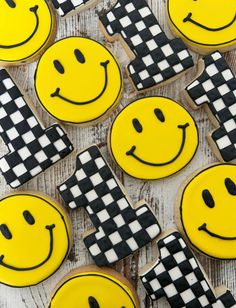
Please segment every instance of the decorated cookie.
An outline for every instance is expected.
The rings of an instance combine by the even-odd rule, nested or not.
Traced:
[[[212,147],[214,152],[218,158],[222,161],[228,162],[236,158],[236,122],[235,118],[236,112],[236,79],[228,65],[223,57],[218,51],[205,57],[199,61],[199,73],[196,79],[185,88],[185,96],[193,108],[197,109],[203,105],[206,105],[210,119],[217,128],[217,129],[209,134],[208,138],[209,142]]]
[[[161,231],[157,220],[145,201],[141,201],[134,207],[124,191],[124,187],[121,185],[96,146],[91,146],[77,156],[75,173],[58,188],[61,195],[68,207],[72,209],[84,206],[96,230],[92,230],[84,234],[84,242],[95,262],[99,266],[109,265],[118,261],[130,255],[140,248],[151,242]]]
[[[179,171],[189,163],[195,154],[198,144],[198,132],[196,124],[191,116],[186,109],[176,102],[170,99],[163,97],[148,97],[133,102],[122,110],[115,119],[110,130],[109,137],[109,143],[111,154],[118,165],[129,175],[141,179],[160,179],[171,175]]]
[[[193,66],[193,60],[182,40],[178,38],[173,40],[168,39],[159,24],[156,18],[145,0],[118,0],[114,7],[107,13],[100,17],[101,28],[108,40],[113,41],[120,38],[128,54],[133,59],[127,68],[128,74],[132,81],[137,92],[140,92],[158,86],[177,78],[179,74],[183,73],[189,68]]]
[[[52,116],[60,121],[74,124],[83,125],[97,122],[116,106],[122,96],[123,86],[121,71],[115,58],[108,49],[99,43],[90,39],[79,37],[70,37],[57,42],[46,51],[41,58],[38,64],[35,76],[35,87],[38,98],[42,105]],[[46,78],[50,73],[50,79]]]
[[[0,200],[0,245],[1,249],[0,256],[0,282],[7,285],[17,287],[24,287],[37,284],[52,275],[60,266],[66,257],[70,249],[71,228],[69,219],[64,211],[58,204],[47,197],[27,192],[23,192],[7,196]]]
[[[49,308],[73,308],[77,307],[100,308],[140,308],[139,301],[136,291],[127,279],[117,272],[109,268],[100,268],[93,265],[79,268],[70,273],[61,280],[50,301]]]
[[[191,178],[189,182],[184,184],[180,192],[179,199],[177,203],[177,222],[180,228],[184,233],[192,246],[201,252],[211,257],[223,259],[236,259],[236,228],[235,224],[236,218],[236,211],[234,207],[236,200],[236,165],[222,164],[209,167],[194,174]]]
[[[200,1],[192,0],[167,0],[167,7],[168,17],[172,28],[175,34],[181,37],[189,47],[198,52],[204,54],[221,49],[225,51],[233,48],[236,43],[236,7],[235,0],[228,0],[223,2],[220,0],[204,0]]]
[[[171,232],[160,239],[157,244],[160,254],[159,258],[151,264],[146,266],[140,273],[140,277],[146,291],[152,300],[157,300],[163,297],[167,299],[172,308],[195,307],[199,308],[203,307],[220,308],[228,308],[236,306],[236,302],[229,290],[222,286],[215,290],[213,288],[209,283],[207,278],[201,267],[192,252],[188,247],[178,232]]]
[[[21,1],[13,0],[3,0],[1,4],[0,33],[0,65],[2,66],[19,64],[24,63],[27,61],[31,61],[37,57],[39,53],[43,51],[55,38],[56,21],[46,0],[26,0],[28,1],[20,0]]]
[[[0,159],[0,169],[6,181],[12,188],[16,188],[25,183],[72,152],[73,146],[65,133],[59,125],[55,124],[45,129],[36,117],[27,103],[25,98],[11,77],[5,69],[0,69],[0,135],[4,142],[8,148],[8,153]]]
[[[72,15],[73,14],[78,13],[91,7],[95,6],[98,0],[51,0],[60,17],[67,17]]]

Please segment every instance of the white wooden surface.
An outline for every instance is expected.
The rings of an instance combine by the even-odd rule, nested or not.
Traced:
[[[205,139],[205,135],[212,127],[203,109],[196,112],[191,111],[198,124],[200,135],[200,142],[198,151],[191,164],[180,173],[167,179],[153,182],[135,180],[125,175],[111,162],[106,145],[106,138],[108,129],[112,121],[114,114],[106,121],[98,125],[82,129],[68,126],[65,127],[75,147],[80,150],[93,143],[101,144],[103,152],[113,167],[117,175],[121,180],[135,202],[144,197],[156,214],[163,229],[174,226],[174,203],[178,188],[183,180],[196,169],[216,160]],[[37,286],[21,289],[16,289],[0,285],[0,308],[42,308],[46,307],[53,289],[60,279],[71,270],[81,265],[90,264],[92,261],[83,243],[81,233],[92,226],[90,221],[83,209],[70,213],[74,230],[74,244],[68,259],[52,277]],[[114,3],[109,0],[104,0],[95,8],[59,22],[57,38],[61,38],[72,35],[90,37],[104,43],[107,47],[111,48],[119,60],[123,70],[128,61],[127,56],[118,43],[112,44],[108,43],[98,29],[98,18],[97,14],[108,8]],[[155,246],[150,245],[134,255],[119,263],[114,267],[132,280],[138,291],[142,308],[169,307],[164,299],[152,304],[146,296],[137,276],[138,269],[142,267],[153,259],[157,253]],[[75,154],[74,154],[21,188],[21,190],[33,190],[46,193],[62,202],[56,190],[56,186],[64,181],[68,176],[72,174],[75,162]],[[214,286],[226,284],[236,297],[236,261],[216,261],[197,255]],[[41,108],[37,102],[33,88],[33,77],[36,64],[33,64],[16,68],[11,68],[10,71],[32,100],[45,124],[50,126],[54,121]],[[163,95],[181,101],[186,107],[186,102],[181,99],[180,89],[194,78],[196,67],[171,85],[146,93],[152,95]],[[169,30],[165,13],[165,0],[150,0],[149,3],[167,34],[172,37]],[[122,101],[116,111],[117,112],[135,98],[132,86],[125,75],[125,91]],[[235,72],[236,58],[236,50],[226,54],[226,58]],[[1,196],[10,191],[0,175],[0,190]],[[0,148],[0,156],[6,151],[2,142]],[[199,57],[193,54],[195,63]],[[113,308],[111,307],[100,307],[104,308]]]

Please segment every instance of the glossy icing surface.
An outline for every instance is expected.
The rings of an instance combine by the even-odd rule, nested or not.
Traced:
[[[48,5],[47,1],[41,0],[18,1],[12,0],[10,1],[2,1],[0,13],[1,14],[0,23],[0,61],[3,63],[17,63],[28,60],[37,55],[49,42],[53,35],[53,28],[56,27],[54,17]]]
[[[182,226],[189,240],[193,246],[205,254],[215,258],[226,259],[231,259],[236,258],[236,229],[235,225],[236,215],[236,211],[235,207],[236,201],[236,165],[222,164],[209,167],[195,175],[186,186],[183,191],[179,210]]]
[[[38,64],[35,77],[35,87],[39,100],[43,106],[52,116],[61,121],[76,124],[83,124],[89,122],[96,121],[117,104],[122,95],[123,83],[120,69],[116,60],[109,50],[99,43],[90,39],[79,37],[70,37],[61,40],[52,45],[43,55]],[[50,71],[50,79],[44,80]]]
[[[102,268],[99,272],[94,271],[86,272],[78,274],[75,274],[68,278],[63,283],[56,291],[52,297],[51,302],[49,306],[51,308],[75,308],[79,307],[98,308],[108,307],[117,308],[134,308],[139,307],[137,304],[132,292],[124,283],[125,278],[120,275],[123,282],[112,276],[104,273],[102,273]]]
[[[179,1],[172,0],[168,0],[167,8],[169,20],[175,32],[184,39],[191,45],[205,49],[210,48],[216,50],[221,48],[230,47],[236,43],[236,4],[234,0],[230,0],[223,2],[220,0],[204,0],[200,1],[178,0]]]
[[[55,272],[63,262],[69,251],[71,233],[69,220],[58,204],[46,197],[34,194],[26,193],[21,193],[7,196],[0,200],[0,245],[1,249],[0,264],[0,282],[12,286],[19,287],[23,287],[37,284],[47,278]]]
[[[172,100],[164,97],[148,97],[133,102],[122,110],[115,119],[111,127],[109,139],[111,152],[116,162],[125,172],[134,177],[142,179],[159,179],[176,173],[189,163],[195,154],[198,144],[198,131],[195,123],[188,111],[179,104]]]

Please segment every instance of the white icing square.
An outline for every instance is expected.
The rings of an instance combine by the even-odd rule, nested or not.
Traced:
[[[210,304],[206,296],[207,295],[203,295],[197,299],[199,300],[199,301],[202,307],[204,307]]]
[[[160,235],[160,229],[158,225],[156,224],[155,224],[151,226],[147,228],[146,227],[146,231],[149,235],[151,239],[154,239],[159,233]]]
[[[159,34],[163,32],[159,25],[156,24],[156,25],[151,26],[149,29],[153,36],[157,36]]]
[[[141,31],[145,29],[146,27],[146,26],[143,21],[140,21],[135,24],[135,25],[138,31]]]
[[[14,100],[14,101],[19,109],[20,108],[21,108],[26,105],[26,103],[23,97],[20,97]]]
[[[56,161],[60,160],[60,156],[61,155],[57,154],[50,158],[50,159],[53,163],[58,162]]]
[[[215,88],[215,87],[212,81],[210,80],[212,79],[208,79],[208,80],[202,83],[202,85],[205,91],[207,92]]]
[[[100,157],[95,160],[96,165],[98,168],[99,169],[100,169],[105,166],[105,164],[104,160]]]
[[[92,190],[87,193],[85,195],[89,202],[91,202],[98,198],[98,196],[95,190]]]
[[[236,104],[234,104],[230,106],[229,109],[229,110],[234,117],[236,114]]]
[[[228,86],[228,85],[225,84],[223,85],[219,87],[218,86],[218,90],[222,96],[225,95],[225,94],[230,92],[230,90]]]
[[[15,127],[12,127],[12,128],[6,131],[6,133],[10,140],[13,140],[17,138],[18,136],[19,138],[19,134]]]
[[[163,80],[163,76],[160,74],[156,74],[158,75],[153,76],[153,78],[155,81],[157,83],[161,82]]]
[[[135,240],[133,239],[135,238],[128,238],[130,239],[126,240],[126,242],[132,251],[134,251],[138,249],[139,248]]]
[[[184,68],[182,64],[180,63],[175,65],[174,64],[173,68],[176,73],[178,73],[184,70]]]
[[[168,272],[170,276],[172,281],[174,281],[178,279],[183,276],[183,275],[180,270],[179,267],[175,266],[177,267],[175,267],[168,271]]]
[[[87,177],[87,175],[85,173],[83,169],[80,169],[76,171],[75,175],[78,181],[80,181]]]
[[[117,203],[120,209],[122,210],[130,206],[126,199],[124,198],[123,198],[119,200],[118,199]]]
[[[176,238],[172,235],[167,236],[169,237],[164,238],[163,242],[165,243],[163,244],[167,244],[175,240]]]
[[[0,96],[0,101],[2,105],[4,105],[10,102],[11,100],[12,102],[12,99],[8,92],[5,93],[1,95]]]
[[[195,101],[197,105],[199,105],[209,102],[209,100],[207,96],[208,95],[204,95],[199,98],[195,100],[197,101]]]
[[[153,291],[154,292],[160,289],[162,289],[162,288],[158,280],[156,279],[152,279],[154,280],[150,281],[150,285]],[[153,299],[155,299],[155,295],[153,295]]]
[[[219,71],[215,64],[214,63],[206,67],[206,71],[209,76],[211,77],[219,73]]]
[[[13,188],[15,188],[21,185],[22,184],[18,181],[20,180],[15,180],[9,184],[11,185],[10,186]]]
[[[59,185],[59,189],[61,192],[67,190],[67,186],[64,184],[60,186]]]
[[[209,289],[209,287],[205,280],[200,282],[202,283],[201,284],[205,292],[207,292]]]
[[[186,260],[186,258],[185,254],[181,251],[179,252],[174,254],[173,256],[178,264],[179,264]]]
[[[32,177],[37,175],[38,174],[42,172],[42,168],[40,166],[36,166],[36,167],[30,170],[30,173]]]
[[[192,257],[189,261],[189,262],[191,265],[193,269],[195,269],[199,266],[198,265],[195,259]]]
[[[110,193],[106,194],[106,195],[102,197],[102,200],[106,206],[112,203],[113,201],[114,203],[114,200],[111,194]]]
[[[46,135],[44,135],[39,138],[38,139],[39,142],[42,148],[43,148],[50,144],[50,141]]]
[[[6,113],[4,108],[1,107],[0,110],[0,119],[2,119],[7,116],[7,113]]]
[[[15,112],[10,115],[10,117],[13,123],[16,124],[20,123],[20,122],[24,121],[24,118],[19,110]]]
[[[225,104],[222,98],[219,98],[219,99],[213,102],[213,105],[217,112],[218,111],[219,111],[225,108]]]
[[[90,177],[91,183],[92,181],[93,186],[96,186],[103,182],[103,180],[99,173],[97,173],[93,175]]]
[[[125,222],[121,214],[118,215],[114,217],[114,221],[119,229],[121,226],[125,225]]]
[[[30,131],[22,135],[22,137],[25,143],[28,144],[35,140],[35,137],[33,133],[31,132],[33,131]]]
[[[13,86],[14,88],[14,84],[12,80],[10,79],[12,78],[7,78],[3,80],[3,83],[6,89],[8,90],[12,88]]]
[[[181,293],[180,295],[182,298],[185,304],[189,303],[190,302],[194,299],[195,299],[195,296],[191,289],[187,289],[187,290]]]
[[[180,60],[182,61],[190,56],[189,55],[189,54],[187,50],[183,50],[179,52],[177,53],[179,54],[177,54]]]
[[[112,22],[116,20],[115,15],[111,12],[110,11],[107,15],[107,17],[110,23],[111,22]]]
[[[147,79],[149,76],[148,71],[147,70],[143,70],[143,71],[139,73],[140,78],[143,80]]]
[[[97,213],[98,218],[100,221],[102,223],[108,220],[109,218],[110,220],[110,215],[108,213],[106,209],[103,210]]]
[[[222,75],[226,82],[227,81],[228,81],[234,78],[234,77],[230,69],[226,69],[226,70],[222,72]]]
[[[152,51],[157,48],[159,47],[157,46],[156,42],[152,39],[147,42],[146,43],[150,51]]]
[[[128,13],[129,13],[135,10],[135,8],[133,4],[131,3],[130,3],[126,5],[125,8]]]
[[[129,228],[131,229],[132,233],[136,233],[142,229],[142,228],[139,222],[138,221],[134,221],[131,223],[129,223]]]
[[[168,64],[167,60],[164,60],[160,62],[159,61],[158,65],[161,70],[164,70],[168,68],[169,66],[169,62]]]
[[[148,211],[147,207],[143,206],[142,207],[137,209],[136,211],[136,215],[139,216],[140,216],[146,212]]]
[[[92,159],[90,153],[87,151],[79,155],[79,158],[82,164],[85,164]]]
[[[19,150],[18,149],[18,153],[23,161],[29,157],[31,156],[31,154],[27,147],[26,146],[24,147]]]
[[[108,250],[106,253],[105,251],[105,255],[109,263],[113,263],[117,261],[118,259],[118,257],[114,249],[112,249]]]
[[[165,56],[167,57],[173,54],[174,53],[173,50],[169,44],[162,46],[161,49]]]
[[[216,52],[212,54],[212,59],[213,57],[214,61],[216,61],[221,58],[222,58],[221,54],[218,52]]]
[[[73,201],[72,201],[68,204],[71,209],[75,209],[77,207],[75,202]]]
[[[132,25],[132,23],[129,17],[127,16],[126,16],[122,18],[121,17],[120,22],[123,28],[125,28],[129,26],[131,23]]]
[[[80,190],[78,185],[77,184],[75,185],[74,186],[70,188],[70,190],[74,198],[76,198],[81,195],[81,190]]]
[[[140,9],[139,8],[139,13],[141,16],[143,18],[147,16],[152,14],[152,13],[148,7],[144,7]]]
[[[188,282],[189,285],[191,286],[198,282],[198,280],[195,274],[194,273],[193,271],[192,273],[190,273],[187,275],[185,277]]]
[[[137,46],[143,42],[143,41],[139,34],[136,35],[132,37],[131,36],[131,41],[135,47],[136,46]]]
[[[224,122],[224,126],[227,132],[229,132],[236,129],[236,123],[234,119],[231,119],[226,122]]]
[[[109,238],[113,245],[115,245],[123,241],[122,240],[122,239],[118,231],[115,232],[110,235],[109,234]]]
[[[216,141],[218,146],[220,150],[226,148],[226,147],[231,145],[231,144],[230,140],[228,136],[223,136],[225,137],[222,137]]]
[[[146,66],[150,66],[150,65],[154,64],[154,62],[151,56],[152,55],[148,55],[142,58],[142,59],[144,63]]]
[[[102,228],[100,226],[98,229],[98,232],[96,232],[95,236],[97,240],[100,240],[102,238],[106,237],[106,236]]]
[[[33,116],[29,118],[28,117],[27,121],[30,127],[32,128],[38,125],[38,123],[35,117]]]
[[[89,215],[95,214],[94,213],[91,207],[89,206],[87,206],[86,209]]]
[[[63,139],[59,139],[53,143],[57,151],[60,152],[64,150],[65,148],[66,150],[66,146],[65,143],[61,140]]]
[[[167,286],[163,288],[167,296],[167,297],[171,297],[177,294],[178,293],[174,285],[175,284],[171,284],[167,285]]]
[[[101,251],[98,245],[97,244],[93,244],[89,249],[89,250],[92,255],[92,256],[96,256],[100,254],[101,252]]]
[[[5,158],[4,157],[0,159],[0,167],[2,171],[3,172],[7,172],[10,168],[10,167]]]
[[[27,172],[27,170],[22,162],[21,164],[19,164],[13,168],[13,172],[15,173],[17,177],[19,177]]]
[[[138,89],[142,89],[143,87],[142,83],[139,83],[137,86]]]
[[[106,182],[106,183],[109,189],[112,190],[116,187],[117,187],[117,184],[115,180],[113,179],[111,179]]]

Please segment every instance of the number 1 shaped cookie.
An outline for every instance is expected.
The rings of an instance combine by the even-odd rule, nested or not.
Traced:
[[[76,167],[76,171],[68,180],[58,187],[60,193],[69,208],[85,207],[86,210],[96,229],[84,236],[84,242],[95,262],[99,266],[109,265],[122,259],[130,255],[140,248],[151,242],[154,238],[160,234],[161,230],[156,218],[144,201],[140,201],[134,208],[124,192],[123,188],[104,159],[99,149],[95,146],[92,146],[77,155]]]
[[[224,287],[220,287],[215,293],[212,287],[208,282],[208,280],[203,272],[191,250],[188,247],[178,232],[172,232],[160,239],[157,244],[160,252],[160,257],[151,266],[147,265],[140,273],[140,277],[145,289],[152,300],[157,300],[163,297],[167,299],[171,307],[175,308],[190,307],[224,308],[236,307],[236,302],[229,290]]]
[[[73,146],[65,133],[59,125],[55,124],[45,129],[36,117],[27,103],[23,95],[11,77],[5,69],[0,69],[0,135],[6,145],[7,145],[9,152],[0,159],[0,169],[6,181],[12,188],[16,188],[25,183],[63,158],[73,151]]]
[[[182,73],[189,68],[193,66],[193,60],[182,40],[178,38],[170,41],[166,36],[153,13],[147,4],[145,0],[119,0],[111,10],[100,18],[101,26],[102,30],[109,40],[113,41],[121,37],[128,53],[133,59],[127,68],[129,76],[134,84],[136,91],[143,91],[155,87],[172,79],[177,77],[178,74]]]

